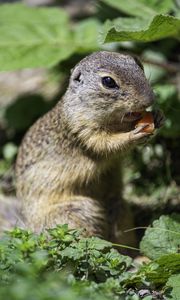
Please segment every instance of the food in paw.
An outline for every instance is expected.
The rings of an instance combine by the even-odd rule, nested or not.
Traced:
[[[140,127],[142,127],[141,132],[149,133],[153,133],[153,132],[155,129],[155,127],[153,115],[151,112],[145,112],[140,120],[138,120],[137,124],[136,122],[135,128]]]

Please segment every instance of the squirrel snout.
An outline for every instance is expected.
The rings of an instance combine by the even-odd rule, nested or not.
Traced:
[[[143,99],[144,103],[143,104],[144,108],[146,108],[152,105],[153,105],[155,98],[154,92],[151,90],[147,93],[147,91],[144,96],[144,101]]]
[[[148,91],[146,89],[146,93],[145,91],[141,92],[141,94],[135,96],[137,97],[134,99],[134,103],[136,107],[135,108],[136,110],[141,109],[139,110],[144,110],[150,106],[152,106],[154,104],[155,96],[152,90]]]

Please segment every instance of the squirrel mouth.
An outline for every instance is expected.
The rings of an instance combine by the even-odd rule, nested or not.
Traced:
[[[114,132],[127,132],[133,129],[136,122],[141,119],[144,111],[140,111],[136,112],[130,112],[126,113],[123,115],[120,116],[122,117],[116,116],[119,119],[111,119],[109,123],[107,124],[108,130],[110,130]]]
[[[123,121],[130,122],[136,121],[142,118],[142,112],[129,112],[125,114],[123,120]]]

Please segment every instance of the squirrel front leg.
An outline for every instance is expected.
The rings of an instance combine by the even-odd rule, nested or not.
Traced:
[[[143,127],[139,126],[138,127],[130,131],[126,132],[118,132],[114,133],[103,131],[96,132],[96,131],[93,132],[89,131],[89,132],[85,130],[81,132],[80,136],[81,140],[85,143],[87,148],[92,150],[99,154],[103,154],[102,153],[106,154],[125,150],[123,149],[132,148],[132,145],[133,146],[137,144],[141,144],[146,142],[153,136],[156,131],[151,133],[142,131]],[[158,129],[163,125],[164,121],[164,114],[160,111],[155,111],[153,113],[155,129]]]
[[[106,132],[102,132],[96,133],[92,135],[87,138],[86,136],[85,142],[86,146],[88,149],[92,149],[94,153],[100,154],[104,153],[105,154],[112,153],[120,151],[122,151],[127,148],[129,148],[138,143],[142,143],[146,141],[151,135],[150,133],[142,132],[138,132],[138,129],[131,130],[133,131],[122,133],[123,132],[118,133],[110,134]]]

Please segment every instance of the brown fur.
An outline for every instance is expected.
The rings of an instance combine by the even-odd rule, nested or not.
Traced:
[[[153,94],[142,69],[133,57],[116,53],[102,51],[92,54],[84,59],[73,69],[68,89],[64,96],[55,107],[32,126],[26,135],[19,150],[16,166],[17,190],[17,196],[22,202],[22,209],[26,226],[35,231],[39,231],[47,227],[52,227],[58,224],[68,223],[71,228],[82,227],[87,229],[87,235],[97,235],[114,240],[119,240],[119,235],[123,221],[122,214],[124,210],[121,200],[121,161],[128,149],[144,140],[150,134],[138,132],[134,129],[135,122],[127,122],[124,115],[129,112],[146,110],[144,109],[153,103]],[[112,76],[119,86],[119,90],[106,89],[101,82],[102,76]]]

